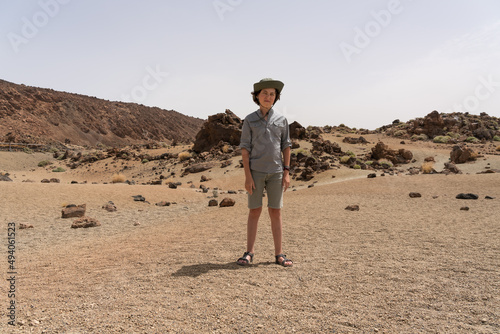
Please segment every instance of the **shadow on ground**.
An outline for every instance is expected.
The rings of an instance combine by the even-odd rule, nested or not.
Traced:
[[[177,277],[187,277],[185,276],[193,277],[197,277],[210,271],[229,270],[233,270],[253,268],[257,267],[260,265],[268,265],[272,263],[253,264],[249,266],[241,266],[233,262],[222,264],[217,264],[209,263],[199,264],[184,266],[176,272],[171,275]]]

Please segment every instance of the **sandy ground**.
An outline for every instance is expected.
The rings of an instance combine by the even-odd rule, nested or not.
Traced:
[[[284,250],[295,263],[291,269],[275,265],[270,223],[267,214],[261,218],[254,262],[251,267],[240,267],[234,262],[245,251],[247,210],[242,171],[236,164],[224,169],[217,167],[205,174],[213,179],[205,185],[220,188],[218,200],[229,196],[237,201],[231,208],[207,207],[213,192],[203,193],[198,190],[200,174],[171,178],[184,184],[176,190],[165,186],[110,184],[111,165],[56,173],[62,183],[42,184],[41,179],[55,176],[50,170],[35,166],[48,155],[0,152],[0,171],[9,171],[14,182],[0,182],[0,206],[3,255],[0,304],[3,311],[0,326],[1,333],[500,333],[500,174],[475,174],[487,168],[500,169],[500,156],[488,155],[474,163],[458,166],[466,172],[460,175],[389,175],[368,179],[365,171],[355,171],[344,167],[325,172],[308,183],[296,182],[285,195],[284,219]],[[8,289],[7,236],[9,223],[15,223],[16,326],[8,326]],[[100,221],[102,226],[88,229],[70,229],[73,219],[61,219],[62,205],[86,203],[87,215]],[[449,155],[450,147],[436,147],[431,143],[408,144],[404,147],[413,151],[420,165],[426,156],[435,156],[440,170]],[[455,195],[468,192],[479,194],[479,200],[458,200]],[[110,201],[114,201],[119,211],[107,213],[101,206]],[[132,196],[141,194],[149,203],[133,201]],[[345,206],[359,204],[360,211],[346,211]],[[20,223],[33,224],[33,229],[19,230]],[[176,202],[168,207],[155,206],[160,201]],[[361,153],[373,145],[351,147]],[[409,198],[409,192],[421,192],[422,198]],[[136,165],[123,173],[151,167]],[[69,184],[73,179],[88,184]],[[168,167],[180,171],[180,165]]]

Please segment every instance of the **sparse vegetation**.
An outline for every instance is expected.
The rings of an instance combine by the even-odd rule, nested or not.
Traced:
[[[230,150],[230,146],[226,144],[222,147],[222,152],[227,154],[227,152],[228,154]]]
[[[117,174],[113,174],[111,183],[122,183],[126,181],[126,176],[120,173],[115,173]]]
[[[352,157],[349,155],[344,155],[346,156],[342,156],[340,159],[340,162],[344,164],[346,164],[349,160]]]
[[[180,162],[187,160],[191,158],[191,153],[186,151],[179,153],[178,158]]]
[[[440,143],[445,144],[449,142],[452,138],[449,136],[435,136],[433,140],[434,143]]]
[[[51,162],[47,160],[42,160],[44,161],[40,161],[38,164],[38,167],[45,167],[50,164],[51,164]]]
[[[480,140],[475,137],[471,136],[472,137],[468,137],[465,141],[471,143],[476,143],[480,141]]]
[[[434,163],[429,161],[430,162],[424,162],[421,167],[422,173],[425,174],[431,174],[433,172],[434,168]]]
[[[361,169],[361,166],[357,164],[352,167],[355,169]]]
[[[493,137],[494,142],[495,141],[500,141],[500,136],[496,135]]]
[[[399,130],[395,132],[394,132],[393,136],[396,137],[402,137],[406,135],[407,133],[407,131],[405,130]]]
[[[52,172],[63,172],[67,171],[65,169],[61,167],[56,167],[58,168],[53,169]]]
[[[310,156],[311,154],[308,150],[303,148],[300,148],[296,150],[293,153],[296,155],[302,154],[302,155],[306,156]]]
[[[385,167],[389,168],[393,167],[392,161],[391,163],[389,160],[385,159],[380,159],[378,162],[379,164],[383,166],[385,165]]]
[[[143,164],[150,162],[149,161],[149,160],[145,158],[141,161]]]
[[[33,150],[27,147],[24,147],[23,150],[23,152],[29,154],[33,154],[34,152]]]
[[[411,137],[411,141],[412,140],[418,141],[417,140],[425,141],[429,139],[427,135],[423,134],[419,134],[421,135],[414,135]]]
[[[350,156],[355,157],[355,154],[351,151],[347,151],[346,154]]]

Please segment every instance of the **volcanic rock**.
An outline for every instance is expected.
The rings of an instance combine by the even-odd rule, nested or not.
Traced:
[[[371,154],[372,159],[378,160],[385,159],[390,160],[394,164],[409,163],[413,158],[413,154],[411,151],[404,149],[399,149],[398,151],[390,149],[387,145],[382,142],[378,142],[375,147],[371,148],[372,153]]]
[[[188,167],[184,169],[183,175],[185,175],[191,173],[199,173],[210,169],[214,167],[214,165],[209,163],[205,163],[201,164],[196,164]]]
[[[448,162],[443,165],[445,165],[445,169],[452,173],[459,174],[463,173],[462,172],[455,164],[451,162]]]
[[[471,160],[475,160],[477,155],[472,149],[464,146],[456,145],[455,146],[454,145],[450,154],[450,159],[452,163],[459,164],[464,163]]]
[[[66,218],[83,217],[85,214],[86,208],[86,204],[78,205],[70,204],[65,207],[62,211],[62,218]]]
[[[113,212],[117,211],[117,208],[115,204],[111,201],[109,201],[109,202],[103,205],[102,208],[109,212]]]
[[[195,142],[192,150],[197,153],[208,151],[222,141],[226,142],[231,145],[239,145],[241,136],[242,120],[228,109],[225,112],[210,116],[196,136]]]
[[[480,197],[478,195],[471,193],[461,193],[456,196],[457,199],[472,199],[476,200]]]
[[[352,211],[359,211],[359,205],[350,205],[346,207],[345,210]]]
[[[89,217],[81,217],[73,222],[71,226],[71,228],[85,228],[101,226],[101,223],[97,220],[93,218]]]
[[[360,136],[359,138],[345,137],[343,140],[344,143],[353,144],[368,144],[368,142],[364,137]]]
[[[222,207],[231,207],[235,205],[235,200],[234,200],[230,198],[224,198],[221,202],[219,206]]]
[[[134,198],[134,201],[145,201],[145,197],[144,197],[141,195],[140,195],[131,196]]]
[[[294,121],[294,122],[290,124],[290,138],[293,139],[297,139],[302,140],[307,138],[306,131],[306,129],[296,121]]]
[[[4,174],[0,173],[0,181],[4,181],[11,182],[14,181],[7,176],[11,175],[8,173]]]

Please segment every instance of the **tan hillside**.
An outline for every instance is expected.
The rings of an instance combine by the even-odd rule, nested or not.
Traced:
[[[187,116],[173,110],[168,110],[131,103],[114,102],[87,96],[16,84],[0,80],[0,142],[47,143],[58,142],[93,146],[100,144],[111,146],[122,146],[153,141],[163,141],[192,142],[201,127],[203,120]]]

